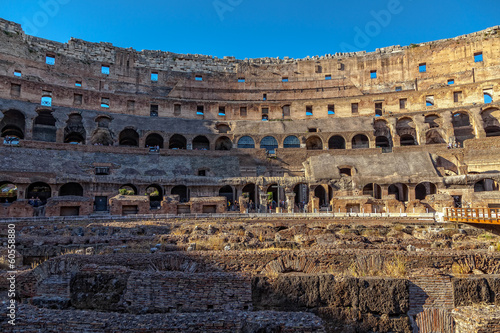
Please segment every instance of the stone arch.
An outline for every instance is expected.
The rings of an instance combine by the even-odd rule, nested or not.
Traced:
[[[392,142],[390,142],[389,138],[388,138],[385,136],[377,136],[375,142],[376,147],[379,148],[388,148],[392,147]]]
[[[226,185],[226,186],[221,187],[218,192],[218,195],[226,198],[226,206],[228,202],[230,202],[234,204],[233,199],[234,195],[234,191],[232,187],[230,185]]]
[[[437,192],[437,188],[435,184],[428,182],[423,182],[416,185],[415,190],[415,199],[420,200],[424,200],[427,195],[436,194]]]
[[[37,111],[38,115],[35,118],[33,124],[33,140],[39,141],[50,142],[56,142],[56,134],[57,130],[56,125],[56,120],[52,114],[52,110],[42,109]]]
[[[169,149],[186,149],[187,147],[187,141],[185,137],[181,135],[177,134],[175,134],[170,138],[169,143]]]
[[[237,146],[239,147],[237,148],[247,148],[251,149],[255,148],[255,142],[253,138],[249,136],[244,136],[240,138],[239,138]]]
[[[388,189],[388,194],[390,195],[394,194],[395,195],[395,199],[399,201],[404,202],[408,201],[408,186],[404,184],[400,183],[395,183],[397,184],[391,184]]]
[[[41,182],[36,182],[29,185],[26,191],[26,199],[29,199],[34,198],[34,199],[38,198],[40,199],[42,204],[46,203],[48,198],[50,198],[52,194],[51,189],[51,188],[47,183]]]
[[[271,275],[293,272],[300,272],[310,274],[316,274],[321,272],[320,268],[317,261],[303,255],[289,254],[283,256],[269,262],[262,270],[262,274],[273,274]]]
[[[483,126],[486,133],[486,137],[493,137],[500,136],[500,109],[496,108],[487,108],[481,112],[481,116],[483,121]]]
[[[179,198],[180,202],[188,202],[189,200],[189,192],[187,186],[183,185],[177,185],[171,189],[171,194],[174,195],[179,195]]]
[[[137,187],[135,185],[131,184],[123,184],[119,189],[119,193],[123,195],[137,195],[138,193]]]
[[[119,135],[119,145],[122,146],[139,147],[139,134],[134,129],[130,128],[125,128]]]
[[[404,117],[397,120],[396,127],[396,131],[400,138],[400,146],[406,146],[416,145],[418,144],[416,132],[415,125],[411,117]]]
[[[150,133],[146,138],[145,143],[145,147],[154,147],[158,146],[160,149],[164,148],[164,140],[163,136],[157,133]]]
[[[109,128],[112,118],[106,115],[100,115],[95,118],[95,120],[97,127],[93,132],[91,138],[91,144],[96,145],[111,146],[114,142],[114,134]]]
[[[424,116],[424,123],[429,125],[429,128],[438,128],[440,127],[442,122],[442,118],[437,114],[429,114]]]
[[[208,138],[204,136],[200,135],[196,137],[195,137],[192,142],[192,149],[195,150],[210,150],[210,142]]]
[[[244,186],[242,190],[242,193],[248,193],[248,199],[252,201],[255,206],[256,202],[256,197],[255,186],[257,186],[253,183],[249,183]]]
[[[441,135],[437,129],[430,129],[426,134],[426,144],[439,144],[446,143],[446,142]]]
[[[69,115],[64,132],[64,143],[85,144],[86,132],[83,124],[83,120],[81,115],[77,113],[74,113]]]
[[[150,184],[146,189],[146,193],[145,193],[149,198],[150,204],[150,208],[158,208],[161,206],[161,202],[163,199],[163,190],[161,186],[157,184]]]
[[[500,190],[499,189],[499,185],[498,182],[490,178],[486,178],[475,183],[474,186],[474,192],[496,191]]]
[[[293,191],[296,195],[295,196],[295,203],[298,205],[302,203],[307,204],[309,201],[309,188],[308,184],[304,183],[299,183],[294,186]],[[299,208],[301,208],[300,205]]]
[[[463,146],[463,143],[465,140],[475,138],[474,129],[471,123],[469,114],[465,111],[459,111],[452,114],[452,124],[454,132],[455,140]]]
[[[314,196],[318,198],[319,200],[319,207],[320,207],[328,205],[328,191],[323,185],[319,185],[315,187],[314,192]]]
[[[72,182],[64,184],[60,187],[59,192],[59,196],[83,196],[84,191],[82,186],[78,183]]]
[[[340,135],[335,135],[329,138],[328,145],[329,149],[346,149],[346,141],[344,137]]]
[[[381,199],[382,197],[382,191],[381,186],[375,183],[372,183],[368,184],[363,187],[363,195],[367,195],[372,197],[376,199]]]
[[[3,117],[0,123],[0,127],[1,137],[15,137],[19,139],[24,139],[25,127],[25,118],[24,114],[20,111],[13,109],[3,112]]]
[[[300,141],[298,137],[294,135],[290,135],[285,138],[283,142],[283,147],[286,148],[300,148]]]
[[[231,139],[226,136],[222,136],[218,138],[217,139],[215,143],[215,150],[219,150],[228,151],[232,149],[233,144],[231,140]]]
[[[18,196],[18,191],[17,187],[14,183],[5,181],[1,182],[0,183],[0,203],[11,203],[17,200]]]
[[[352,149],[358,149],[369,148],[369,140],[367,136],[363,134],[356,134],[352,139]]]
[[[313,135],[313,136],[308,137],[306,141],[306,146],[307,150],[322,150],[323,148],[323,144],[322,139],[318,136]]]
[[[218,133],[223,134],[229,133],[231,130],[230,126],[228,124],[222,123],[223,124],[218,124],[217,123],[216,128],[218,132]]]
[[[265,136],[260,142],[260,147],[261,149],[265,149],[272,152],[279,147],[278,146],[278,141],[272,136]]]

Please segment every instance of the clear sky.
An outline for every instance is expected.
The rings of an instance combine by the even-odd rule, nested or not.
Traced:
[[[110,42],[119,47],[131,47],[138,50],[145,49],[218,56],[234,56],[240,59],[263,57],[288,57],[298,58],[331,53],[364,50],[372,51],[377,48],[395,45],[406,45],[453,37],[500,24],[500,0],[357,0],[353,1],[317,0],[167,0],[160,1],[146,0],[138,1],[122,0],[1,0],[0,17],[22,24],[25,31],[29,34],[65,43],[72,37],[94,42]]]

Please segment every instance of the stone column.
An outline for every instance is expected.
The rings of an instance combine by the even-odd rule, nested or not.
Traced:
[[[287,209],[288,213],[294,213],[295,201],[295,199],[296,193],[292,192],[288,192],[284,195],[286,196]]]
[[[261,206],[260,212],[263,213],[267,211],[267,193],[259,191],[259,200],[260,208]]]

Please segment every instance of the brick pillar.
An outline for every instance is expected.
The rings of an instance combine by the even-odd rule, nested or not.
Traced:
[[[288,213],[294,213],[295,201],[295,199],[296,193],[292,192],[289,192],[285,194],[286,198],[287,207],[288,211]]]

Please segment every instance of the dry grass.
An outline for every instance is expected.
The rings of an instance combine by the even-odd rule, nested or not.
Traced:
[[[497,236],[492,234],[488,232],[484,232],[484,233],[479,235],[478,238],[478,240],[491,240],[496,238]]]
[[[389,260],[379,256],[359,257],[353,260],[347,271],[347,275],[356,277],[377,276],[385,276],[397,278],[404,278],[407,274],[407,262],[405,257],[400,255],[396,255]]]
[[[214,251],[223,250],[225,243],[224,239],[219,237],[209,237],[209,238],[196,241],[196,250]]]
[[[379,230],[375,229],[366,229],[362,231],[361,235],[365,237],[369,237],[380,236],[380,234]]]
[[[452,265],[452,273],[455,275],[460,275],[469,274],[472,270],[472,269],[467,263],[463,262],[458,262],[460,263],[454,262]]]
[[[496,244],[495,249],[496,252],[500,252],[500,242]]]
[[[405,226],[404,226],[400,224],[395,224],[392,228],[394,231],[401,232],[405,229]]]
[[[31,263],[30,267],[32,268],[30,269],[34,269],[49,259],[50,258],[46,257],[45,258],[38,260],[35,261]]]
[[[343,228],[337,232],[341,234],[344,235],[351,232],[350,229],[344,228]]]

